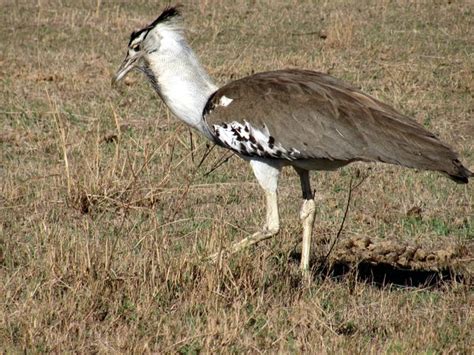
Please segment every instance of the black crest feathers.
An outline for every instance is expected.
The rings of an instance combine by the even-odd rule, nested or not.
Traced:
[[[174,7],[169,7],[165,8],[158,18],[154,20],[151,24],[147,26],[150,29],[156,26],[157,24],[162,23],[168,21],[173,18],[181,16],[181,14],[179,10],[179,6],[172,6]]]
[[[179,10],[179,5],[176,6],[170,7],[166,7],[160,15],[151,23],[142,29],[137,31],[132,32],[130,39],[129,45],[136,38],[141,34],[144,32],[148,32],[149,31],[159,24],[162,23],[169,21],[174,18],[182,16]]]

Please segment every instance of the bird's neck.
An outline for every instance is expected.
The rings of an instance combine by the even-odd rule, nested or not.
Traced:
[[[210,139],[210,135],[202,117],[203,110],[210,95],[216,91],[217,87],[212,81],[200,63],[197,57],[182,37],[164,36],[161,41],[159,50],[147,55],[145,62],[145,72],[157,92],[171,111],[181,120],[202,133]]]

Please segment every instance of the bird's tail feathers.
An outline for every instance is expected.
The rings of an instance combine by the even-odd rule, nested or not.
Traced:
[[[449,178],[456,182],[457,183],[467,184],[469,178],[474,176],[474,174],[468,169],[464,166],[462,164],[458,159],[453,159],[453,164],[455,168],[455,174],[450,173],[448,174]]]

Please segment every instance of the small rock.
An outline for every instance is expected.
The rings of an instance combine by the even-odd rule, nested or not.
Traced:
[[[408,259],[405,257],[403,256],[399,258],[397,263],[402,266],[407,266],[408,264]]]
[[[402,256],[408,260],[411,259],[413,259],[414,256],[417,251],[417,247],[409,246],[407,246],[405,250],[405,251]]]
[[[396,263],[398,259],[398,254],[395,252],[392,252],[388,253],[385,257],[387,261],[387,262],[392,263]]]
[[[426,252],[421,249],[418,249],[415,253],[414,258],[415,260],[422,261],[426,260],[427,254]]]
[[[368,237],[363,237],[353,240],[353,242],[354,246],[361,249],[366,249],[366,248],[370,243],[370,238]]]

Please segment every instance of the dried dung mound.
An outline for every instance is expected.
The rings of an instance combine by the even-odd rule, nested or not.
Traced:
[[[473,272],[474,260],[472,253],[472,248],[464,246],[446,245],[439,248],[430,248],[425,246],[398,241],[358,236],[349,238],[340,241],[331,254],[330,258],[330,262],[342,262],[350,264],[356,264],[362,262],[366,262],[376,264],[388,264],[401,269],[424,270],[438,271],[447,269],[460,271],[467,276]]]

